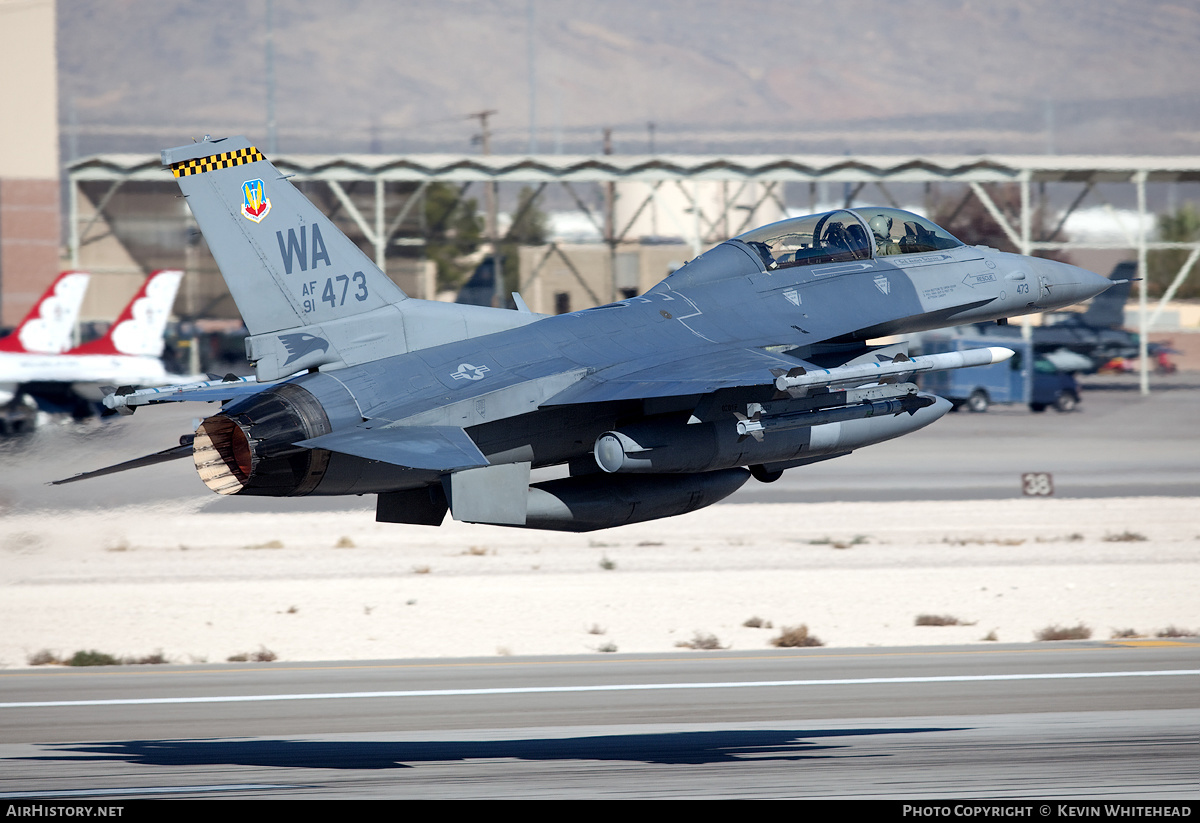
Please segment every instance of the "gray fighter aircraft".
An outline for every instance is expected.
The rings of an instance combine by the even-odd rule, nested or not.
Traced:
[[[1059,308],[1092,297],[1110,285],[1102,276],[1060,263],[967,246],[925,218],[893,208],[840,210],[779,222],[741,235],[707,251],[639,297],[559,316],[534,315],[517,297],[518,311],[410,299],[245,139],[240,137],[200,142],[162,152],[203,231],[250,333],[245,345],[258,379],[114,393],[104,402],[120,412],[163,401],[220,400],[224,405],[177,448],[70,479],[74,480],[191,454],[204,484],[218,493],[274,496],[376,494],[378,521],[438,525],[448,511],[459,521],[583,532],[686,513],[722,500],[752,477],[769,483],[784,472],[911,432],[940,418],[951,405],[907,381],[916,372],[994,362],[1012,355],[1003,347],[910,358],[902,345],[869,346],[873,338]],[[570,475],[530,485],[530,469],[565,464]]]

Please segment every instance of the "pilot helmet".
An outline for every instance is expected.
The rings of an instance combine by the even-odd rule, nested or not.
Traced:
[[[881,214],[879,214],[869,220],[869,225],[874,235],[878,237],[885,238],[890,237],[890,233],[893,222],[891,217]]]

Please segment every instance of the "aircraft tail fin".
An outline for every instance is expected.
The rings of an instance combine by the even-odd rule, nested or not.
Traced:
[[[1105,291],[1093,298],[1084,316],[1086,324],[1094,327],[1111,328],[1120,328],[1124,326],[1124,307],[1130,293],[1133,279],[1137,276],[1136,262],[1126,261],[1118,263],[1108,278],[1115,283]]]
[[[183,192],[249,330],[245,349],[260,381],[276,380],[303,370],[349,366],[456,340],[477,337],[537,321],[541,317],[528,312],[411,299],[243,136],[197,143],[163,151],[162,160],[171,170]]]
[[[59,275],[12,333],[0,339],[0,351],[48,354],[60,354],[71,348],[73,330],[77,320],[90,277],[90,273],[79,271],[65,271]]]
[[[117,318],[104,337],[71,350],[69,354],[100,354],[157,357],[161,356],[164,346],[163,336],[183,274],[180,270],[157,270],[148,277],[134,297]]]
[[[162,151],[162,163],[170,168],[197,221],[251,335],[259,335],[340,321],[403,301],[407,296],[258,150],[243,136],[199,142]]]

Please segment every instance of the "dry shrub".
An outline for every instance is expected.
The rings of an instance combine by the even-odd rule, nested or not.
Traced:
[[[1197,631],[1171,625],[1166,628],[1156,632],[1155,636],[1161,638],[1169,638],[1192,637],[1199,635]]]
[[[242,548],[247,549],[254,550],[261,549],[281,549],[285,547],[282,541],[277,539],[274,539],[263,543],[247,545]]]
[[[63,661],[65,665],[74,666],[98,666],[121,665],[122,661],[118,658],[112,655],[98,651],[94,650],[78,650],[70,659]]]
[[[277,655],[272,651],[261,645],[259,650],[255,652],[245,652],[236,654],[227,658],[227,662],[271,662],[277,660]]]
[[[161,650],[157,650],[156,652],[139,658],[126,660],[127,663],[139,665],[157,665],[166,664],[170,662]]]
[[[820,639],[810,633],[806,623],[796,626],[785,626],[781,628],[781,634],[771,641],[772,645],[783,648],[810,647],[824,646],[824,644]]]
[[[1040,641],[1085,640],[1091,638],[1092,630],[1082,623],[1072,627],[1067,627],[1056,625],[1046,627],[1036,633],[1036,639]]]
[[[1106,542],[1140,542],[1149,540],[1144,535],[1126,530],[1119,534],[1108,534],[1102,539]]]
[[[691,641],[680,641],[675,644],[677,647],[694,649],[695,650],[721,650],[729,647],[722,646],[718,638],[711,633],[707,634],[696,631]]]
[[[967,622],[951,615],[944,615],[922,614],[916,617],[914,625],[919,626],[970,626],[975,625],[975,622]]]

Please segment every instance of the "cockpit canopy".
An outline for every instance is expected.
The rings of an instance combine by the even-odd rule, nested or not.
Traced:
[[[754,249],[762,259],[767,270],[809,265],[870,259],[874,257],[920,253],[957,247],[963,244],[933,222],[907,211],[891,208],[862,208],[849,210],[843,209],[781,221],[743,234],[735,238]]]

